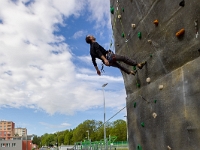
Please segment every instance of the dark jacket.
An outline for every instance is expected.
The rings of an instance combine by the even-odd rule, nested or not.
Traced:
[[[100,45],[96,42],[94,42],[90,44],[90,53],[92,60],[93,65],[96,66],[97,66],[96,59],[97,58],[102,60],[103,61],[101,58],[101,57],[103,54],[105,58],[107,56],[105,55],[109,52],[106,50]]]

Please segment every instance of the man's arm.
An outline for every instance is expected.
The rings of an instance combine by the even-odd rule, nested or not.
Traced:
[[[95,57],[92,57],[92,61],[98,75],[101,75],[101,73],[97,66],[96,59]]]
[[[109,62],[104,56],[103,54],[101,57],[101,58],[104,62],[106,66],[109,66]]]
[[[95,41],[94,45],[96,52],[103,61],[107,67],[108,65],[109,67],[109,62],[105,57],[100,50],[100,47],[98,43],[96,42]]]

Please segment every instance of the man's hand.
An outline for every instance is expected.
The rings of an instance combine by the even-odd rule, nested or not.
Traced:
[[[101,75],[101,74],[100,70],[97,70],[97,73],[100,77]]]
[[[103,54],[101,57],[101,59],[105,62],[103,63],[107,66],[109,66],[109,62],[104,56]]]
[[[109,62],[106,58],[104,61],[104,62],[106,66],[109,66]]]
[[[96,71],[99,76],[101,76],[101,73],[97,66],[95,66]]]

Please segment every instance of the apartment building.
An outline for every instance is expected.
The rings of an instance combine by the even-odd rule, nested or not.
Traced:
[[[34,145],[32,143],[32,135],[25,135],[27,136],[19,137],[14,137],[8,140],[3,140],[5,139],[0,138],[0,150],[32,150],[33,147],[34,149]]]
[[[7,140],[11,139],[14,135],[15,129],[15,123],[14,123],[11,121],[0,121],[0,138],[3,139]]]
[[[27,134],[27,129],[25,128],[15,128],[15,134],[13,135],[18,136],[26,136]]]

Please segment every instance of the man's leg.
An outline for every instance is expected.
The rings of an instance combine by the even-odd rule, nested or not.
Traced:
[[[128,74],[136,75],[135,74],[135,72],[133,71],[131,71],[124,67],[120,64],[118,62],[114,61],[115,62],[110,63],[110,66],[119,68],[121,70]]]
[[[146,63],[147,62],[139,63],[138,63],[134,60],[129,59],[128,57],[124,56],[117,55],[115,54],[114,60],[117,61],[121,61],[127,64],[132,66],[136,66],[140,69],[144,68],[143,67]]]

